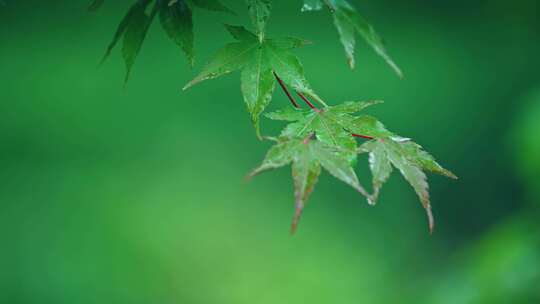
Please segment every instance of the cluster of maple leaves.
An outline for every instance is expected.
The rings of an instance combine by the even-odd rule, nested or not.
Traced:
[[[226,29],[235,40],[220,49],[198,75],[183,88],[187,89],[202,81],[218,77],[237,70],[241,71],[241,91],[257,136],[275,142],[260,165],[249,176],[251,177],[268,170],[291,165],[294,186],[295,210],[291,231],[295,231],[303,209],[314,187],[323,168],[334,177],[349,185],[366,198],[369,204],[375,204],[381,188],[396,167],[414,189],[427,213],[431,232],[434,226],[425,171],[429,171],[453,178],[457,177],[439,165],[432,156],[411,140],[392,133],[373,116],[356,114],[381,101],[357,102],[346,102],[330,107],[315,92],[306,79],[302,65],[291,50],[308,44],[306,40],[289,37],[269,38],[266,34],[266,27],[271,11],[271,0],[246,0],[247,8],[252,21],[253,31],[237,25],[225,25]],[[126,81],[129,76],[131,69],[154,17],[158,15],[163,29],[172,40],[180,46],[191,64],[194,58],[192,10],[196,8],[233,13],[217,0],[137,0],[120,23],[104,59],[108,56],[119,41],[123,37],[122,53],[127,66]],[[301,11],[320,10],[325,6],[331,12],[350,66],[354,67],[354,53],[357,35],[362,37],[388,64],[401,78],[402,72],[387,53],[380,37],[375,31],[346,0],[305,0]],[[291,102],[292,107],[263,115],[270,119],[290,122],[277,137],[262,136],[259,124],[261,116],[271,101],[276,84],[283,90]],[[354,169],[357,163],[357,155],[368,152],[372,181],[371,192],[361,185]],[[308,105],[308,109],[302,109],[287,87],[289,87]],[[103,4],[104,0],[95,0],[89,8],[93,10]],[[356,138],[363,138],[363,143],[359,144]]]

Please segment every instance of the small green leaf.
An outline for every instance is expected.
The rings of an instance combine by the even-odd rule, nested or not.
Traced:
[[[122,51],[127,70],[126,73],[125,82],[127,82],[129,78],[135,60],[139,53],[149,28],[158,10],[158,5],[156,2],[149,17],[144,10],[137,10],[128,26],[124,35]]]
[[[102,60],[103,63],[110,55],[110,54],[120,39],[125,33],[130,25],[135,22],[139,21],[141,15],[143,15],[147,7],[151,0],[143,0],[141,1],[136,1],[130,8],[118,26],[112,41],[107,48],[106,52]]]
[[[384,141],[383,144],[388,157],[394,167],[396,167],[413,188],[417,194],[422,204],[426,211],[428,218],[430,231],[433,231],[434,227],[434,222],[429,197],[427,178],[424,172],[414,164],[408,161],[407,158],[402,155],[400,150],[397,146],[398,144],[393,141]]]
[[[356,10],[347,0],[326,0],[325,2],[332,13],[334,22],[339,34],[341,43],[344,47],[347,59],[350,67],[354,68],[355,64],[354,53],[356,46],[356,34],[358,34],[379,54],[401,79],[403,76],[402,72],[389,55],[385,47],[382,39],[375,30]],[[322,1],[314,0],[304,0],[304,4],[303,11],[320,9]],[[315,9],[307,9],[312,7]]]
[[[387,180],[391,174],[392,170],[391,164],[382,145],[374,145],[373,149],[369,152],[369,163],[370,169],[372,173],[373,193],[370,202],[371,204],[375,204],[379,195],[379,192],[382,186]],[[369,143],[374,143],[374,141]]]
[[[261,43],[263,42],[265,36],[265,32],[266,24],[269,18],[271,9],[271,0],[246,0],[247,4],[249,13],[253,24],[256,30],[256,33]]]
[[[340,10],[336,10],[333,15],[334,23],[339,33],[340,39],[345,51],[348,63],[351,69],[353,69],[355,65],[354,50],[355,52],[356,40],[355,36],[356,34],[356,30],[355,25],[351,23],[349,18]]]
[[[322,0],[304,0],[303,7],[302,5],[301,11],[303,12],[308,11],[312,11],[321,10],[323,5],[323,4]]]
[[[443,168],[442,166],[435,161],[434,157],[427,152],[423,150],[421,146],[411,141],[406,141],[401,144],[402,148],[406,154],[409,159],[425,170],[433,172],[450,178],[457,179],[457,176],[448,170]]]
[[[185,1],[181,0],[170,4],[165,1],[160,1],[161,5],[160,12],[160,19],[161,25],[169,37],[171,39],[179,46],[185,54],[190,65],[194,65],[194,40],[193,29],[192,14],[191,10]]]
[[[374,192],[371,197],[372,203],[375,203],[378,197],[379,191],[391,172],[390,163],[401,172],[403,176],[414,189],[427,213],[430,231],[433,231],[434,223],[429,196],[427,178],[423,170],[433,171],[455,179],[453,174],[436,163],[433,157],[426,152],[417,144],[405,138],[394,136],[388,138],[373,140],[365,143],[359,148],[359,152],[369,152],[370,167],[373,178],[373,184]]]
[[[321,167],[319,162],[313,160],[308,144],[301,144],[298,149],[299,153],[294,156],[292,166],[292,174],[295,192],[295,214],[291,226],[291,233],[295,233],[304,208],[315,185],[321,172]]]
[[[403,78],[403,74],[401,70],[389,55],[385,48],[384,43],[382,39],[371,25],[364,20],[355,10],[351,9],[343,8],[343,17],[348,18],[355,27],[360,34],[369,45],[374,49],[377,54],[383,58],[386,62],[395,72],[400,78]]]
[[[198,7],[201,8],[212,11],[216,11],[229,13],[234,15],[235,13],[231,10],[222,4],[220,1],[216,0],[190,0],[193,4],[193,5]]]

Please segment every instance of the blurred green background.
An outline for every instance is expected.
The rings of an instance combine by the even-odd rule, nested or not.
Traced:
[[[365,303],[540,303],[540,59],[540,22],[538,1],[477,1],[379,0],[351,1],[386,39],[390,53],[406,73],[402,81],[363,42],[359,42],[356,70],[350,71],[328,12],[300,13],[301,1],[275,0],[268,35],[292,35],[312,40],[314,44],[298,51],[312,86],[329,102],[382,98],[386,103],[368,110],[400,135],[412,137],[461,178],[456,181],[430,175],[431,196],[437,223],[435,234],[429,237],[424,213],[412,189],[397,173],[392,176],[376,207],[371,207],[353,190],[325,174],[318,183],[295,237],[287,233],[293,212],[293,194],[289,168],[265,174],[246,184],[242,177],[260,161],[270,144],[256,140],[241,98],[238,73],[204,83],[184,93],[180,89],[222,44],[231,41],[220,23],[249,24],[243,1],[223,1],[238,13],[238,17],[202,11],[194,12],[197,64],[190,70],[178,47],[169,41],[157,22],[151,28],[127,86],[123,88],[124,66],[118,49],[100,69],[98,63],[130,1],[108,1],[96,14],[85,11],[89,1],[7,1],[0,9],[0,266],[0,303]],[[288,100],[277,90],[271,108],[287,107]],[[357,170],[364,184],[370,181],[365,158]],[[263,131],[275,134],[281,125],[264,120]]]

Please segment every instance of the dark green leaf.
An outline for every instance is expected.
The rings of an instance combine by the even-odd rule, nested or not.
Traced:
[[[355,64],[354,53],[356,45],[356,34],[358,34],[374,49],[377,54],[383,58],[386,62],[396,73],[399,77],[403,77],[401,70],[390,57],[387,52],[382,39],[375,30],[356,10],[347,0],[326,0],[325,2],[329,8],[333,15],[334,23],[340,36],[340,41],[344,47],[347,59],[350,67],[354,68]],[[302,11],[320,9],[321,5],[321,1],[313,0],[305,0]]]
[[[154,6],[150,15],[146,14],[145,10],[137,10],[127,27],[124,35],[122,51],[127,70],[125,80],[126,83],[129,78],[132,68],[136,58],[139,53],[149,28],[158,10],[158,5],[157,2]]]
[[[401,70],[395,63],[392,58],[388,55],[382,39],[371,25],[364,20],[356,11],[352,9],[344,8],[342,10],[344,19],[348,19],[354,26],[367,43],[375,50],[377,54],[383,58],[386,62],[395,72],[401,79],[403,75]]]
[[[140,16],[144,14],[147,7],[151,0],[142,0],[140,1],[136,1],[130,8],[118,26],[112,41],[110,43],[102,60],[102,62],[106,60],[120,39],[124,34],[132,23],[139,21],[141,18]]]
[[[103,58],[102,62],[106,60],[120,39],[123,38],[123,56],[127,67],[126,82],[129,76],[132,67],[144,41],[147,32],[156,14],[159,12],[161,25],[171,40],[181,47],[187,58],[191,66],[194,62],[194,43],[192,13],[193,7],[201,8],[214,11],[221,11],[234,13],[217,0],[136,0],[118,26],[112,41],[109,45]],[[88,9],[93,10],[98,8],[105,0],[95,0]],[[148,6],[155,1],[155,6],[149,15],[146,13]]]
[[[162,27],[170,38],[180,47],[186,56],[190,65],[194,65],[194,52],[193,47],[194,43],[192,15],[191,10],[185,1],[181,0],[170,4],[165,1],[160,1],[160,22]]]

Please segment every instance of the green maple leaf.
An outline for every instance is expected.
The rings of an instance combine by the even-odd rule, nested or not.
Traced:
[[[219,50],[199,74],[183,88],[185,90],[196,84],[206,80],[216,78],[237,70],[241,70],[241,88],[245,102],[258,136],[260,137],[259,118],[261,114],[271,101],[273,91],[275,86],[274,73],[280,76],[283,81],[297,91],[320,101],[320,99],[311,88],[304,75],[303,68],[298,58],[289,50],[306,45],[307,41],[298,38],[286,37],[273,39],[265,38],[261,41],[258,35],[240,26],[224,25],[237,42],[227,44]]]
[[[301,110],[297,109],[287,109],[266,114],[267,118],[290,122],[281,133],[281,138],[299,138],[313,133],[320,142],[335,149],[335,155],[352,166],[356,164],[357,152],[368,152],[370,167],[372,174],[373,194],[366,196],[370,204],[375,204],[378,198],[380,189],[392,172],[392,166],[396,167],[415,190],[428,214],[430,231],[433,229],[434,223],[429,198],[427,179],[423,170],[435,172],[451,178],[457,178],[454,174],[440,166],[430,154],[423,150],[421,146],[405,138],[399,136],[387,130],[385,126],[375,118],[367,115],[356,116],[352,115],[371,105],[379,103],[381,101],[372,101],[368,102],[348,102],[335,106],[322,109]],[[357,144],[351,134],[374,139],[365,143],[357,149]]]
[[[260,173],[265,171],[282,167],[291,164],[295,191],[295,214],[291,226],[291,233],[295,232],[304,207],[309,197],[312,192],[321,172],[321,167],[333,176],[349,185],[362,194],[367,195],[366,191],[362,187],[350,162],[342,157],[339,150],[320,141],[312,138],[311,134],[304,138],[281,138],[268,152],[261,165],[248,176],[252,177]]]
[[[148,30],[152,23],[155,16],[159,13],[160,22],[163,29],[167,34],[171,40],[181,47],[189,62],[192,66],[194,61],[193,40],[193,31],[192,10],[196,7],[208,10],[232,13],[232,11],[227,8],[217,0],[137,0],[130,8],[118,26],[112,41],[109,45],[103,58],[102,62],[107,59],[118,42],[123,38],[122,53],[127,69],[125,80],[127,82],[129,78],[132,67],[140,51]],[[93,11],[103,4],[104,0],[95,0],[88,8]],[[154,2],[153,8],[148,13],[148,8]]]
[[[392,172],[392,166],[398,169],[409,184],[413,187],[426,211],[428,217],[430,233],[434,228],[434,223],[429,196],[427,178],[424,171],[429,171],[443,175],[454,179],[458,179],[455,175],[438,164],[430,154],[423,150],[421,146],[406,138],[400,137],[396,135],[369,141],[360,146],[359,151],[361,153],[365,152],[369,153],[369,163],[372,174],[373,192],[370,198],[370,202],[374,204],[378,197],[380,189]]]
[[[117,29],[112,41],[109,45],[103,58],[102,62],[106,60],[118,42],[123,38],[122,54],[126,65],[126,72],[125,83],[129,79],[130,73],[134,62],[140,50],[150,25],[157,12],[158,4],[155,4],[150,15],[146,12],[152,1],[153,0],[141,0],[135,2],[128,11],[120,23]]]
[[[376,128],[366,128],[363,124],[367,116],[353,116],[352,114],[359,112],[368,107],[375,104],[381,103],[381,101],[371,101],[365,102],[361,101],[359,102],[346,102],[336,106],[332,106],[321,109],[302,110],[296,109],[287,109],[266,114],[266,117],[275,120],[280,120],[292,122],[282,131],[281,136],[290,138],[306,136],[308,134],[314,133],[318,140],[328,145],[339,147],[342,151],[342,155],[352,163],[356,161],[356,149],[357,145],[355,140],[351,134],[360,134],[372,137],[378,137],[391,134],[380,130],[376,133]]]
[[[302,11],[322,10],[323,3],[329,8],[332,13],[335,25],[340,36],[340,40],[344,48],[350,68],[354,68],[355,64],[354,52],[356,45],[356,35],[358,34],[379,54],[401,79],[403,76],[402,71],[388,54],[383,41],[372,25],[367,22],[347,0],[304,0]]]

